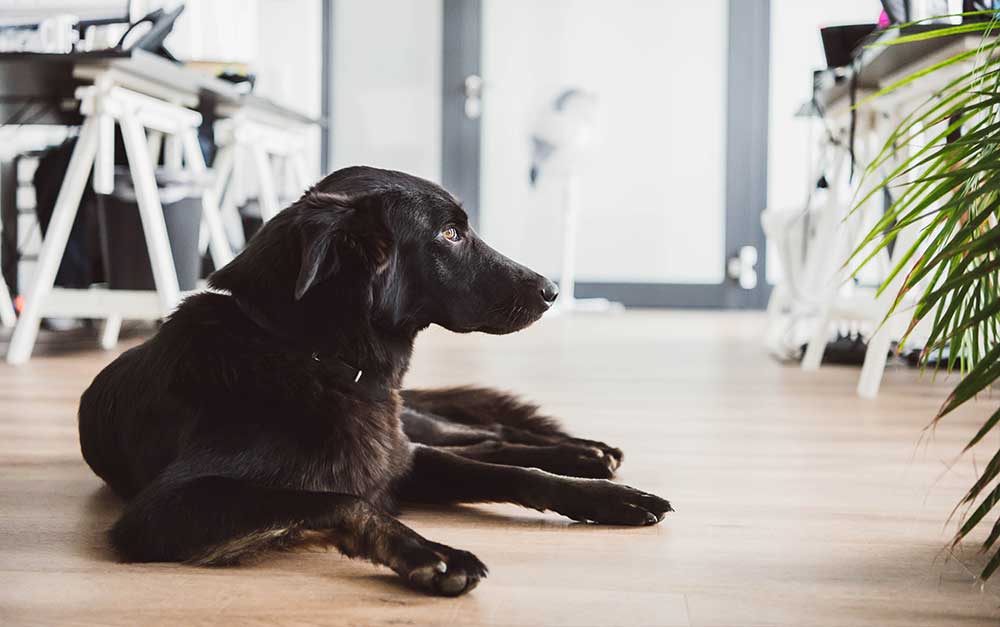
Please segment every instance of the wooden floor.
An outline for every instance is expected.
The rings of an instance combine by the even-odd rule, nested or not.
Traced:
[[[971,545],[956,558],[943,550],[952,529],[943,523],[973,477],[972,458],[948,467],[990,407],[987,402],[951,417],[933,433],[921,431],[947,391],[949,382],[920,381],[917,373],[900,367],[889,372],[878,401],[858,401],[853,392],[858,370],[830,368],[811,374],[770,361],[756,342],[763,322],[759,314],[638,313],[551,318],[513,337],[455,336],[435,328],[421,337],[408,384],[418,386],[485,382],[518,391],[538,401],[583,436],[603,439],[626,450],[620,480],[669,498],[678,510],[657,527],[632,529],[570,524],[559,517],[500,506],[411,511],[403,519],[427,537],[475,552],[491,568],[490,576],[472,593],[460,599],[426,598],[400,585],[390,572],[324,552],[276,556],[254,567],[215,569],[165,565],[121,565],[112,560],[102,534],[121,508],[79,458],[75,414],[78,395],[113,354],[92,350],[45,355],[20,368],[0,365],[0,625],[104,624],[123,625],[175,624],[616,625],[948,625],[995,625],[1000,619],[998,585],[981,589],[971,573],[984,562]],[[980,469],[995,444],[975,452]]]

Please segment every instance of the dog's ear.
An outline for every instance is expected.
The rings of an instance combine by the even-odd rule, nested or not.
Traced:
[[[326,278],[336,271],[338,264],[336,254],[331,252],[332,233],[327,234],[307,232],[316,229],[310,229],[302,234],[302,250],[299,274],[297,278],[294,292],[295,300],[300,300],[313,284]]]
[[[371,276],[384,270],[387,265],[391,248],[391,242],[388,233],[377,212],[370,207],[360,208],[341,195],[311,191],[302,199],[306,210],[300,218],[298,226],[300,236],[301,256],[300,265],[294,291],[295,300],[300,300],[315,285],[328,278],[346,266],[350,266],[350,270]]]

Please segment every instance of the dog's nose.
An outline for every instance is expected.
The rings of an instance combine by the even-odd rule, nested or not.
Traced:
[[[557,299],[559,292],[557,285],[551,281],[545,278],[544,277],[540,291],[542,298],[546,303],[551,304]]]

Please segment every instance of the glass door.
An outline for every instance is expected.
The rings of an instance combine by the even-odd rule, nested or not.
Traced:
[[[755,266],[747,249],[762,249],[759,219],[766,189],[767,0],[481,0],[444,0],[443,54],[442,179],[476,212],[480,231],[496,248],[553,277],[560,276],[567,188],[578,198],[576,252],[577,296],[604,296],[636,306],[738,307],[763,305],[763,281],[748,281],[748,274],[762,274],[763,254]]]

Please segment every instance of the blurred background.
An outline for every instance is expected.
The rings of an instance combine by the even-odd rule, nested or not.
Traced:
[[[203,623],[206,610],[249,621],[357,624],[929,625],[997,625],[998,594],[981,580],[1000,567],[1000,553],[946,544],[945,519],[970,534],[962,515],[976,505],[974,537],[988,547],[1000,538],[1000,522],[984,514],[1000,500],[996,402],[971,403],[1000,378],[1000,206],[995,147],[1000,146],[1000,111],[994,90],[1000,54],[991,0],[0,0],[0,346],[9,365],[0,366],[0,472],[3,481],[0,601],[12,623]],[[421,335],[406,386],[487,385],[523,393],[583,437],[602,439],[628,452],[621,478],[678,504],[668,523],[647,533],[565,524],[548,515],[495,506],[463,508],[463,524],[446,509],[408,514],[422,532],[489,555],[490,581],[446,612],[362,572],[367,566],[317,555],[222,572],[169,566],[118,566],[100,548],[119,507],[81,461],[76,416],[80,393],[112,358],[153,334],[160,320],[242,249],[258,228],[325,175],[352,164],[398,169],[438,182],[456,195],[489,245],[560,282],[560,298],[539,323],[514,336],[458,335],[433,327]]]
[[[627,306],[761,308],[780,273],[773,251],[768,254],[758,215],[764,207],[800,204],[808,193],[809,119],[794,114],[812,96],[812,69],[826,66],[820,26],[876,22],[882,7],[877,0],[831,2],[779,0],[658,0],[479,0],[187,0],[161,45],[171,56],[197,71],[252,77],[254,94],[317,121],[302,128],[304,161],[309,180],[346,165],[364,164],[407,171],[443,183],[463,200],[483,236],[504,252],[556,278],[562,271],[567,196],[576,197],[575,263],[576,295],[608,297]],[[125,5],[132,21],[159,8],[171,13],[180,2],[6,2],[2,3],[0,22],[98,10],[111,16]],[[32,136],[8,99],[2,149],[8,154],[40,149],[68,131],[49,127]],[[94,29],[108,31],[78,46],[94,49],[118,40],[128,24],[108,23]],[[4,265],[8,282],[22,287],[31,277],[31,254],[18,276],[11,265],[21,261],[8,252]],[[242,212],[254,214],[252,176],[239,198]],[[7,243],[20,252],[32,251],[32,242]],[[31,224],[22,224],[21,240],[31,239]]]

